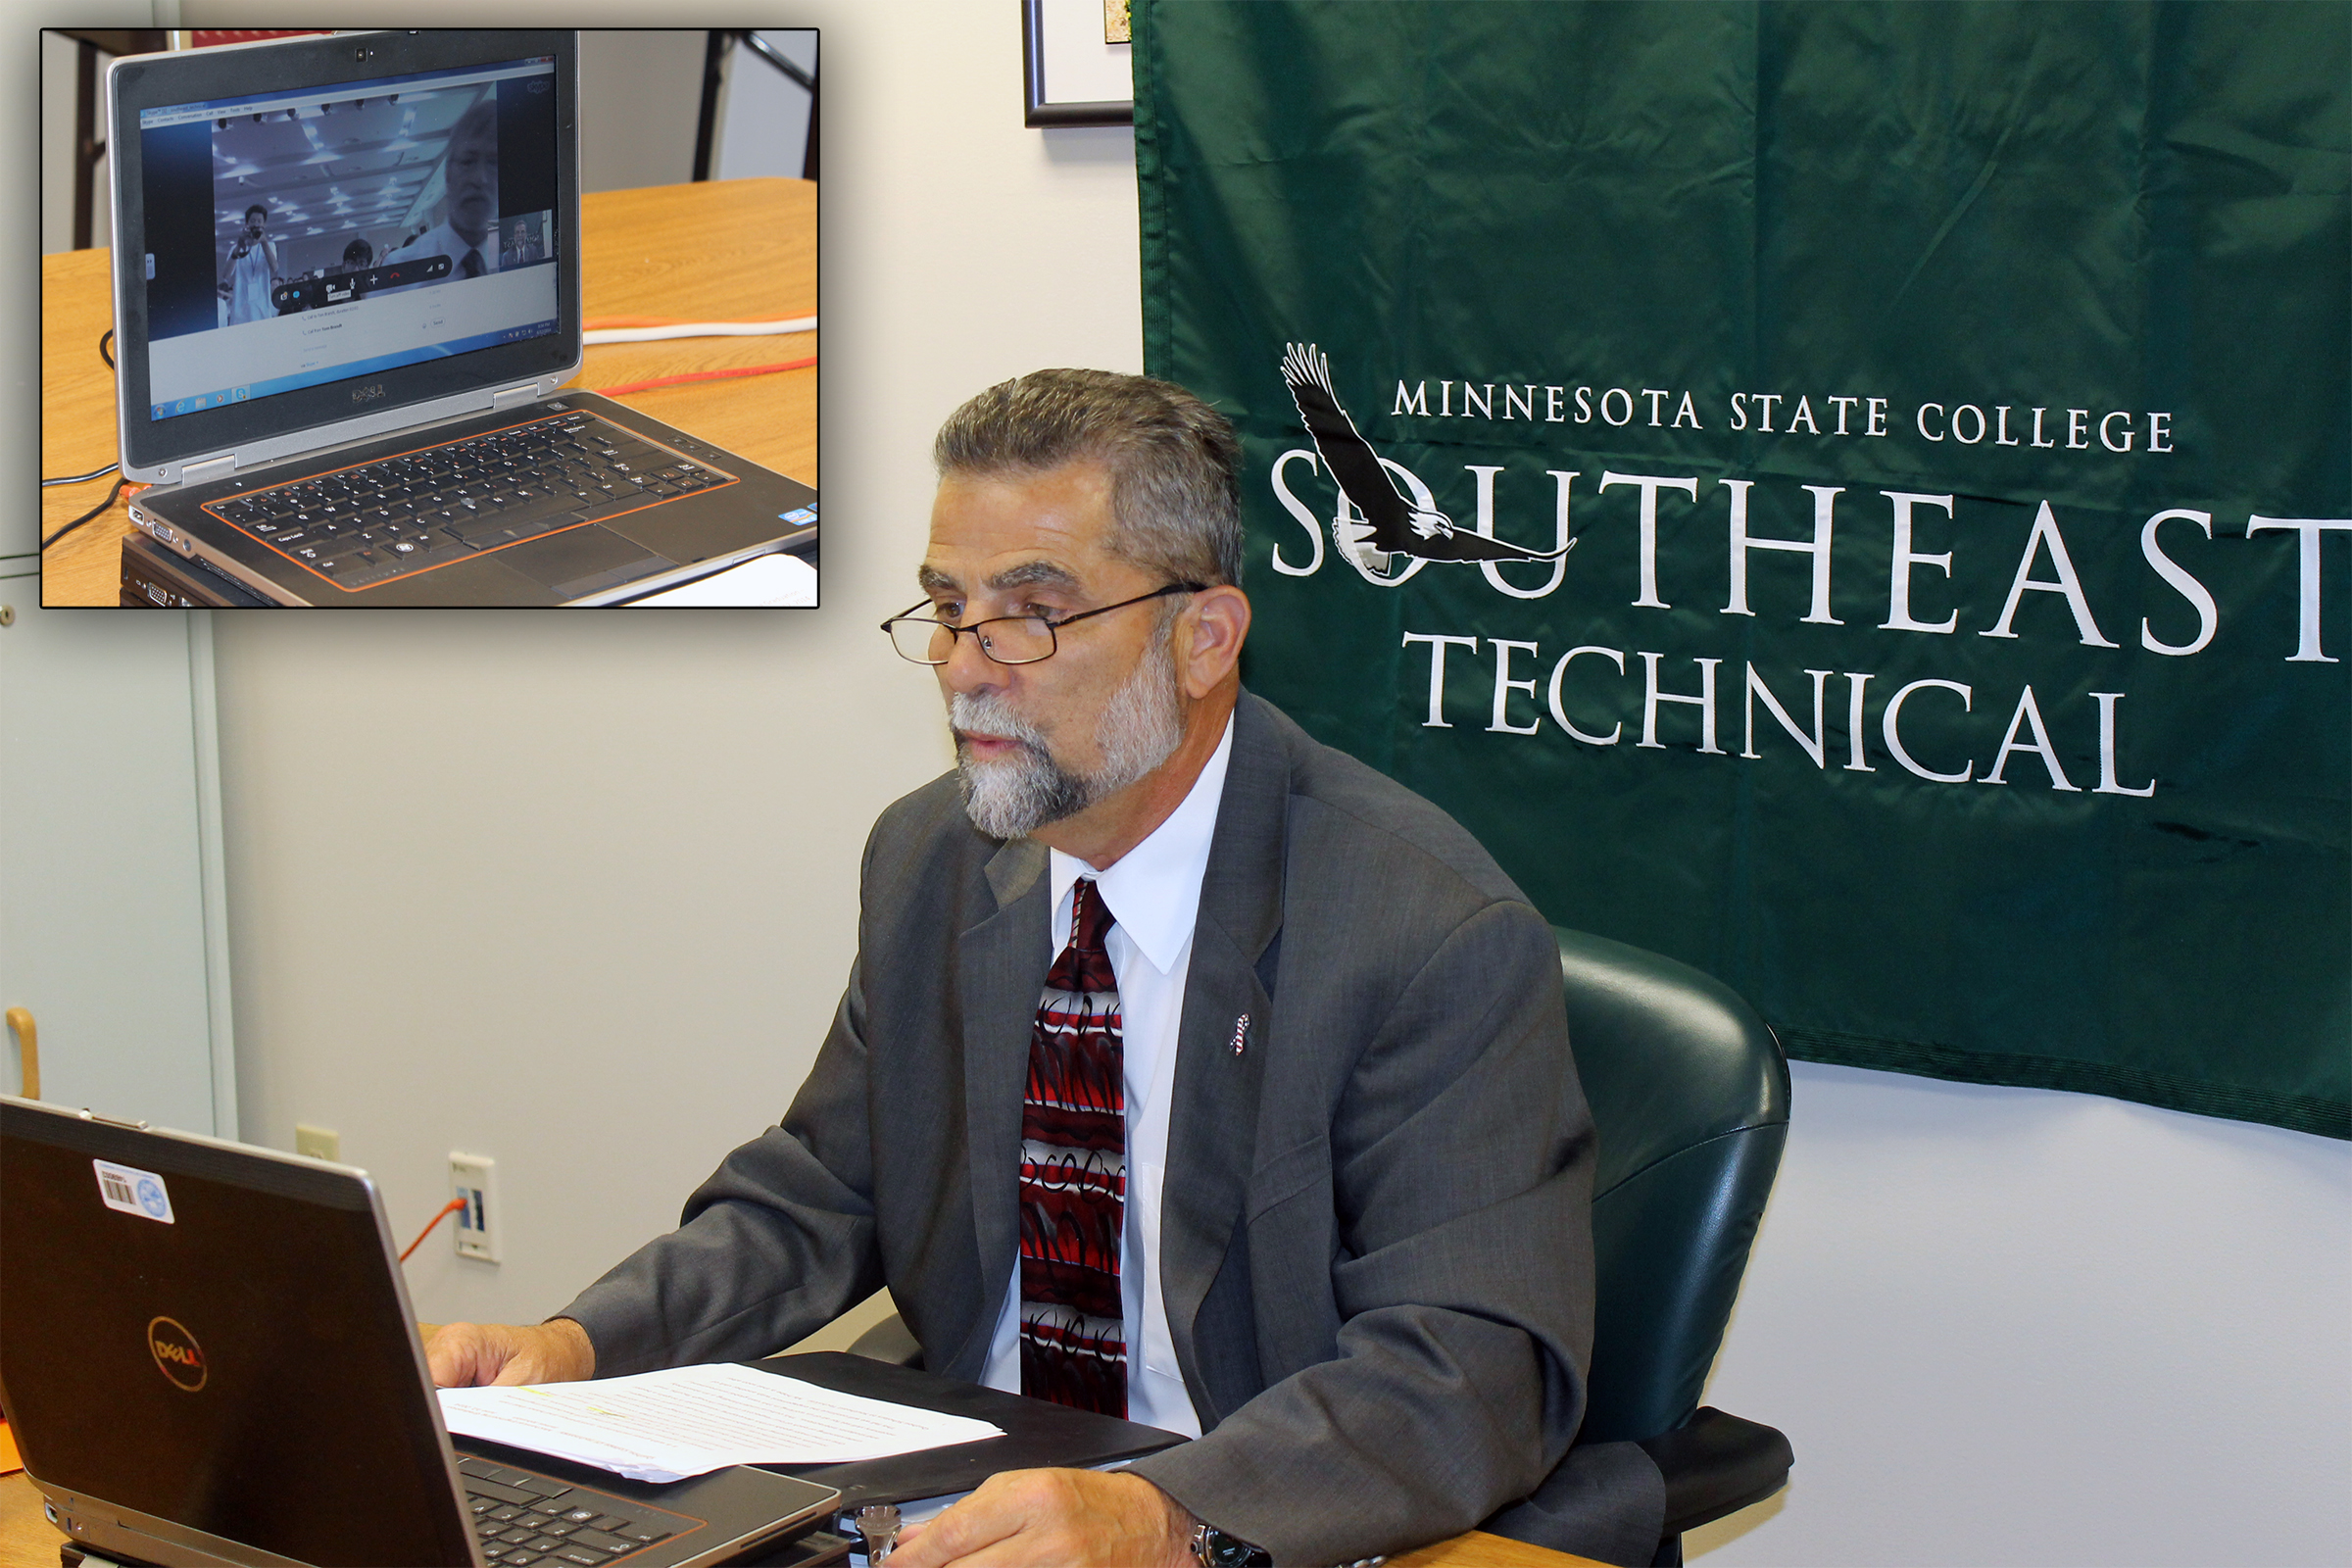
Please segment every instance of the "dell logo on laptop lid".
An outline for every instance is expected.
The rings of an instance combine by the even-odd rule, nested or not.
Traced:
[[[159,1368],[176,1386],[186,1392],[199,1392],[207,1381],[208,1367],[201,1349],[194,1337],[178,1321],[167,1316],[153,1318],[147,1328],[148,1348]]]

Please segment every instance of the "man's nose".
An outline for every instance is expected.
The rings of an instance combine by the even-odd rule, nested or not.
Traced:
[[[1008,683],[1009,668],[991,660],[979,646],[979,631],[954,633],[947,662],[937,668],[943,685],[952,692],[962,694],[1001,689]]]

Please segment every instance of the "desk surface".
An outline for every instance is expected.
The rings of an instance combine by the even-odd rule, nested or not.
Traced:
[[[1567,1555],[1478,1532],[1470,1532],[1452,1540],[1391,1559],[1392,1568],[1602,1568],[1589,1559]],[[64,1539],[43,1517],[37,1493],[22,1473],[0,1478],[0,1568],[59,1568],[57,1545]]]
[[[60,1559],[57,1546],[64,1537],[43,1518],[40,1497],[23,1472],[0,1478],[0,1568],[59,1568]]]
[[[815,314],[817,307],[816,185],[799,180],[763,178],[593,193],[582,202],[582,290],[585,315],[724,319]],[[96,355],[97,340],[112,324],[108,250],[96,249],[42,257],[42,475],[85,473],[116,455],[115,378]],[[622,400],[657,418],[811,485],[817,484],[817,369],[652,389]],[[590,390],[690,371],[778,363],[815,355],[815,334],[702,339],[591,346],[573,385]],[[123,500],[43,553],[42,604],[52,606],[117,605],[121,539],[130,528]],[[42,491],[41,537],[45,538],[103,499],[110,479]]]

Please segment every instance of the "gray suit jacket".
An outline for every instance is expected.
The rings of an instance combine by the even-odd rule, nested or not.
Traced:
[[[1180,1031],[1162,1217],[1162,1286],[1180,1367],[1206,1435],[1134,1467],[1197,1513],[1291,1561],[1333,1562],[1452,1535],[1537,1490],[1566,1451],[1582,1417],[1593,1292],[1588,1221],[1594,1132],[1569,1060],[1555,946],[1544,921],[1466,832],[1426,801],[1307,736],[1262,700],[1244,696],[1202,892]],[[689,1200],[680,1229],[637,1252],[565,1308],[596,1344],[600,1374],[766,1354],[803,1337],[886,1283],[933,1370],[977,1381],[1016,1256],[1019,1126],[1031,1021],[1050,959],[1048,853],[1032,840],[1000,844],[970,827],[950,775],[891,806],[865,849],[858,958],[818,1061],[779,1127],[735,1152]]]

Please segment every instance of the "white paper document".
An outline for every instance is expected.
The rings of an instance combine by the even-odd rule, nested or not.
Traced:
[[[629,607],[760,607],[804,608],[817,605],[818,577],[816,569],[797,555],[774,552],[682,585],[632,601]]]
[[[875,1458],[1001,1436],[1003,1430],[983,1421],[834,1392],[792,1378],[723,1362],[583,1382],[502,1388],[442,1389],[438,1396],[451,1433],[488,1440],[608,1469],[636,1480],[662,1484],[736,1464],[820,1464]]]

